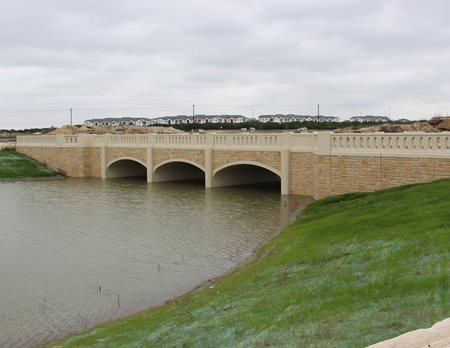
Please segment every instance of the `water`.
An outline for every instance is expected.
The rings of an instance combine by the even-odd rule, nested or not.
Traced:
[[[97,178],[0,182],[0,347],[29,347],[38,343],[56,339],[107,321],[159,304],[191,289],[203,281],[220,275],[248,257],[256,247],[276,233],[303,206],[311,201],[308,197],[281,196],[275,191],[241,188],[220,188],[206,191],[202,186],[185,183],[167,183],[153,184],[127,179],[101,180]]]

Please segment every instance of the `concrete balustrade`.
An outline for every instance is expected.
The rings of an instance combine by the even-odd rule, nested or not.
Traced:
[[[331,135],[332,141],[331,153],[336,153],[357,154],[361,153],[370,154],[370,152],[390,154],[394,153],[400,155],[406,155],[415,154],[419,156],[436,155],[440,155],[447,156],[450,150],[450,133],[412,133],[386,134],[382,133],[372,134],[355,134],[347,134]]]
[[[202,174],[206,188],[247,183],[254,178],[255,182],[278,177],[281,183],[281,194],[307,194],[318,198],[337,193],[356,191],[368,191],[383,188],[450,177],[450,133],[350,133],[285,133],[213,134],[186,134],[58,135],[17,136],[17,150],[48,164],[51,168],[65,172],[70,176],[86,176],[106,178],[116,176],[126,176],[127,168],[122,166],[129,164],[129,173],[142,173],[137,164],[144,166],[148,182],[198,178]]]
[[[213,134],[195,135],[187,134],[136,134],[114,135],[91,135],[87,134],[75,135],[51,135],[17,136],[17,146],[22,147],[44,146],[55,147],[67,146],[84,147],[119,146],[143,147],[150,146],[163,146],[190,148],[237,148],[258,150],[265,149],[285,149],[298,152],[318,152],[322,154],[358,154],[362,152],[369,155],[374,153],[378,155],[383,153],[390,154],[394,153],[398,155],[408,154],[427,155],[433,154],[438,155],[448,155],[450,148],[450,133],[400,133],[396,134],[374,133],[361,134],[356,133],[346,134],[322,133],[283,133],[279,134],[225,134],[221,135]]]

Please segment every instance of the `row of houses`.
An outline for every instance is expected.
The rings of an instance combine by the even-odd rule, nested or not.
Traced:
[[[390,118],[386,116],[379,116],[368,115],[364,116],[356,116],[350,117],[350,121],[353,122],[379,122],[377,123],[389,122],[390,120]]]
[[[197,123],[197,124],[214,123],[241,123],[249,121],[253,121],[256,119],[250,119],[242,115],[197,115],[193,116],[181,115],[175,116],[166,116],[154,118],[141,118],[131,117],[111,118],[87,119],[84,123],[89,126],[100,126],[98,125],[113,126],[132,125],[139,126],[164,125],[190,124]],[[271,122],[277,123],[298,122],[340,122],[340,118],[335,116],[325,116],[321,115],[317,116],[288,114],[276,114],[272,115],[260,115],[257,120],[262,123]],[[351,122],[389,122],[390,118],[386,116],[379,116],[367,115],[365,116],[355,116],[350,118]]]
[[[315,116],[308,115],[282,114],[278,114],[274,115],[260,115],[257,120],[264,123],[267,122],[285,123],[288,122],[340,122],[340,118],[335,116],[325,116],[321,115]],[[381,123],[390,121],[390,117],[384,116],[364,115],[366,116],[356,116],[350,117],[350,122],[376,122]],[[399,120],[404,122],[409,120]]]
[[[279,123],[296,122],[306,122],[310,121],[317,122],[340,122],[339,117],[331,116],[325,116],[321,115],[317,116],[304,115],[286,114],[277,114],[273,115],[260,115],[257,120],[264,123],[269,122]]]
[[[210,123],[241,123],[249,121],[249,119],[242,115],[201,115],[189,116],[184,115],[174,116],[167,116],[151,119],[153,125],[165,125],[188,124],[197,123],[201,124]]]
[[[194,123],[202,124],[209,123],[242,123],[250,120],[246,117],[241,115],[196,115],[194,116],[179,115],[175,116],[168,116],[153,118],[136,118],[130,117],[112,118],[90,119],[86,120],[84,123],[89,126],[96,126],[103,125],[108,126],[131,125],[140,126],[163,125],[191,124]]]

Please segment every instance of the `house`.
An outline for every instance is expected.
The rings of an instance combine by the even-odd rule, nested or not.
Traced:
[[[258,117],[258,121],[260,122],[267,123],[265,122],[270,122],[272,117],[272,115],[261,115],[259,116]]]
[[[211,123],[238,123],[247,122],[247,117],[240,115],[210,115],[198,114],[200,115],[190,116],[183,115],[173,116],[166,116],[160,117],[153,119],[153,124],[169,125],[198,123],[200,124]]]
[[[323,116],[319,115],[319,122],[340,122],[340,118],[339,117],[331,116]]]
[[[292,115],[276,114],[274,115],[260,115],[257,119],[261,122],[268,122],[281,123],[292,122]]]
[[[350,118],[350,121],[353,122],[377,122],[381,123],[384,122],[388,122],[390,121],[389,117],[385,116],[379,116],[367,115],[365,116],[354,116]]]
[[[339,117],[331,116],[322,116],[324,115],[316,116],[304,115],[286,114],[288,115],[280,114],[276,114],[274,115],[260,115],[258,118],[259,121],[264,123],[267,122],[283,123],[290,122],[311,122],[311,121],[315,122],[319,121],[320,122],[340,122]]]
[[[315,117],[314,116],[304,115],[292,115],[292,122],[305,122],[314,121],[315,119]]]
[[[105,117],[107,118],[95,119],[89,119],[84,121],[85,124],[89,126],[97,126],[101,125],[108,126],[118,126],[129,125],[144,126],[150,119],[146,118],[142,118],[124,117],[117,118]]]

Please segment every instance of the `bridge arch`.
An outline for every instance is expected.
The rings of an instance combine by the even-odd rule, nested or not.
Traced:
[[[153,174],[153,182],[183,181],[188,180],[205,180],[205,171],[204,167],[193,161],[185,159],[178,158],[174,158],[162,162],[158,164],[154,167]]]
[[[262,163],[253,161],[235,161],[224,165],[215,169],[213,172],[213,187],[235,186],[240,185],[251,184],[274,183],[277,185],[281,185],[281,173],[275,169]]]
[[[139,160],[131,157],[120,157],[115,159],[108,164],[106,168],[106,178],[125,177],[147,177],[147,168],[146,164]]]

